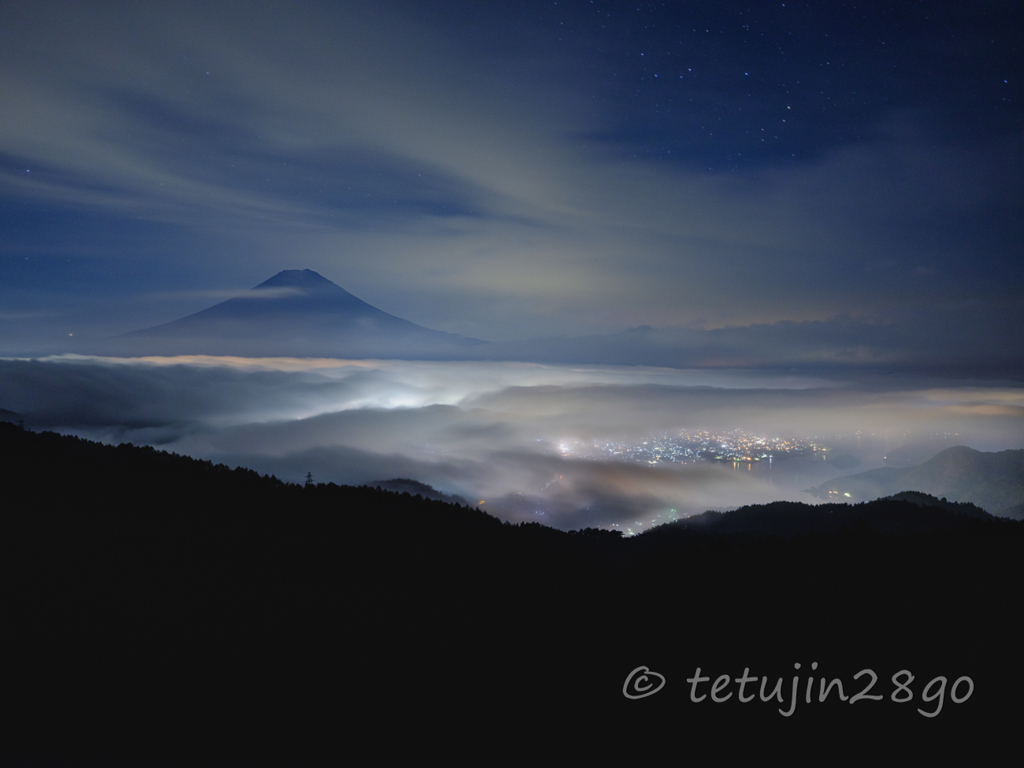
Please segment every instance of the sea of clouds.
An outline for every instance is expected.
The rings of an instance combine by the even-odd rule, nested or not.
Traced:
[[[815,501],[800,490],[845,473],[829,462],[804,458],[774,461],[770,468],[706,462],[650,465],[625,461],[575,458],[562,450],[567,443],[600,440],[636,441],[675,429],[742,430],[762,436],[813,439],[860,461],[855,472],[882,465],[884,453],[907,444],[965,444],[985,451],[1024,447],[1024,387],[996,382],[945,381],[897,375],[735,370],[684,370],[627,366],[577,366],[518,363],[202,357],[106,358],[67,355],[49,358],[0,360],[0,407],[16,413],[30,429],[47,429],[111,443],[131,442],[271,474],[299,483],[311,472],[316,481],[360,485],[396,478],[416,479],[510,520],[533,520],[564,529],[598,526],[637,531],[679,515],[781,499]]]

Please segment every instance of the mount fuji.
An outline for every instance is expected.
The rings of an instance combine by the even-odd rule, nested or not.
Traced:
[[[327,357],[401,359],[457,359],[476,356],[488,342],[459,335],[432,330],[384,312],[361,300],[312,270],[284,270],[239,296],[196,313],[158,326],[133,332],[106,341],[104,353],[139,355],[174,355],[197,354],[213,355]]]

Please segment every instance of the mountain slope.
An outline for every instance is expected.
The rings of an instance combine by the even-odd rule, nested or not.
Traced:
[[[862,744],[867,759],[895,749],[934,764],[1014,764],[997,758],[1014,753],[1024,664],[1016,648],[1023,524],[973,517],[970,509],[936,509],[928,499],[886,500],[856,507],[783,503],[706,516],[717,531],[669,524],[628,540],[608,531],[561,532],[535,524],[507,525],[477,509],[367,488],[288,484],[252,472],[131,445],[111,446],[0,423],[0,484],[5,493],[0,525],[4,661],[0,671],[0,765],[121,766],[332,765],[380,757],[383,737],[450,754],[454,727],[504,748],[512,740],[539,751],[550,744],[548,721],[579,738],[579,753],[605,756],[630,734],[645,733],[655,755],[679,746],[680,723],[707,743],[722,744],[742,733],[754,759],[770,744],[787,753]],[[640,703],[624,697],[624,683],[641,662],[669,681],[664,691]],[[803,697],[808,672],[797,676],[795,664],[818,665],[814,680],[840,681],[845,698]],[[877,673],[881,699],[850,707],[845,697],[864,690],[863,669]],[[904,669],[914,677],[910,704],[892,700],[893,675]],[[844,515],[847,531],[790,538]],[[720,673],[728,678],[731,709],[708,696]],[[949,693],[961,675],[970,676],[973,695],[954,701]],[[947,679],[944,699],[923,699],[929,680]],[[754,699],[738,702],[739,674],[747,667]],[[763,682],[779,683],[780,699],[757,697]],[[555,702],[534,728],[538,702]],[[699,703],[687,679],[703,675]]]
[[[197,354],[263,356],[319,356],[377,358],[436,359],[459,358],[465,351],[487,344],[482,341],[426,328],[384,312],[363,301],[312,270],[285,270],[241,295],[199,312],[162,325],[133,332],[107,342],[108,354]]]
[[[1024,497],[1024,450],[1010,450],[998,452],[981,452],[965,446],[955,446],[943,450],[921,465],[905,468],[885,467],[831,480],[807,492],[824,499],[862,501],[894,494],[903,491],[917,491],[959,502],[974,503],[993,514],[1020,519],[1020,506]]]
[[[698,536],[734,535],[753,538],[771,536],[787,539],[803,535],[833,536],[844,531],[869,531],[887,535],[909,535],[935,531],[949,531],[997,519],[972,504],[954,504],[923,494],[911,492],[855,505],[840,503],[813,506],[799,502],[780,501],[743,507],[727,512],[707,512],[650,529],[639,536],[651,540],[682,533]]]

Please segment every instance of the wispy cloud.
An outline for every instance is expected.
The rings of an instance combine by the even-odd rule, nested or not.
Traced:
[[[912,306],[926,323],[965,299],[1020,307],[1015,260],[1022,234],[1017,136],[1000,128],[956,142],[935,128],[938,90],[915,84],[924,107],[804,108],[782,145],[791,150],[819,136],[798,163],[778,150],[741,164],[744,173],[709,172],[696,160],[721,156],[723,138],[681,130],[724,104],[768,118],[783,92],[716,91],[725,76],[718,65],[689,84],[686,103],[624,109],[607,56],[625,56],[619,38],[599,57],[582,35],[550,49],[535,42],[549,36],[541,21],[488,25],[481,10],[466,9],[465,24],[480,23],[478,36],[404,5],[257,5],[240,12],[234,3],[136,6],[8,4],[0,11],[0,119],[4,137],[0,176],[8,236],[36,254],[42,238],[56,251],[110,266],[137,258],[145,264],[123,298],[167,290],[165,260],[199,265],[196,285],[254,283],[285,267],[314,268],[374,305],[425,326],[490,339],[617,332],[636,325],[704,328],[827,320],[843,313],[877,323]],[[637,148],[667,136],[666,128],[690,141],[682,161],[649,162]],[[62,211],[60,227],[27,226],[18,210]],[[121,231],[127,221],[139,228],[138,242],[115,247],[107,231]],[[755,142],[743,121],[729,128],[730,146]],[[890,86],[872,61],[857,69],[877,87]],[[841,114],[858,125],[859,139],[835,128]],[[1021,344],[1003,328],[995,337],[1019,356]],[[173,318],[152,310],[138,328]],[[197,308],[181,294],[182,315]]]

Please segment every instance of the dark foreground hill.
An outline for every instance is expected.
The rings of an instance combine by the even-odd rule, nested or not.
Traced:
[[[287,484],[270,477],[143,448],[103,445],[0,423],[3,505],[0,521],[4,654],[0,662],[0,761],[7,765],[289,765],[391,762],[411,754],[487,763],[519,749],[539,760],[558,744],[576,758],[661,754],[722,762],[781,753],[797,764],[820,764],[823,755],[860,755],[880,762],[1015,764],[1024,677],[1019,646],[1019,565],[1024,543],[1020,523],[992,519],[967,506],[934,506],[919,497],[854,506],[767,505],[660,529],[628,540],[604,531],[561,532],[535,525],[507,525],[473,508],[370,488]]]
[[[667,540],[671,537],[687,536],[744,538],[775,537],[790,540],[798,536],[835,536],[854,530],[868,531],[888,535],[918,535],[928,532],[953,531],[972,527],[979,522],[996,520],[975,505],[949,502],[916,492],[905,492],[891,497],[857,505],[841,504],[827,504],[816,506],[790,502],[775,502],[770,504],[747,506],[725,513],[711,511],[654,528],[645,534],[646,540]]]
[[[997,452],[983,452],[964,446],[953,446],[942,451],[920,465],[908,467],[885,467],[831,480],[807,492],[826,500],[839,500],[847,497],[855,501],[869,500],[907,490],[917,491],[959,502],[973,503],[993,514],[1023,520],[1020,509],[1024,501],[1024,450],[1008,450]]]

